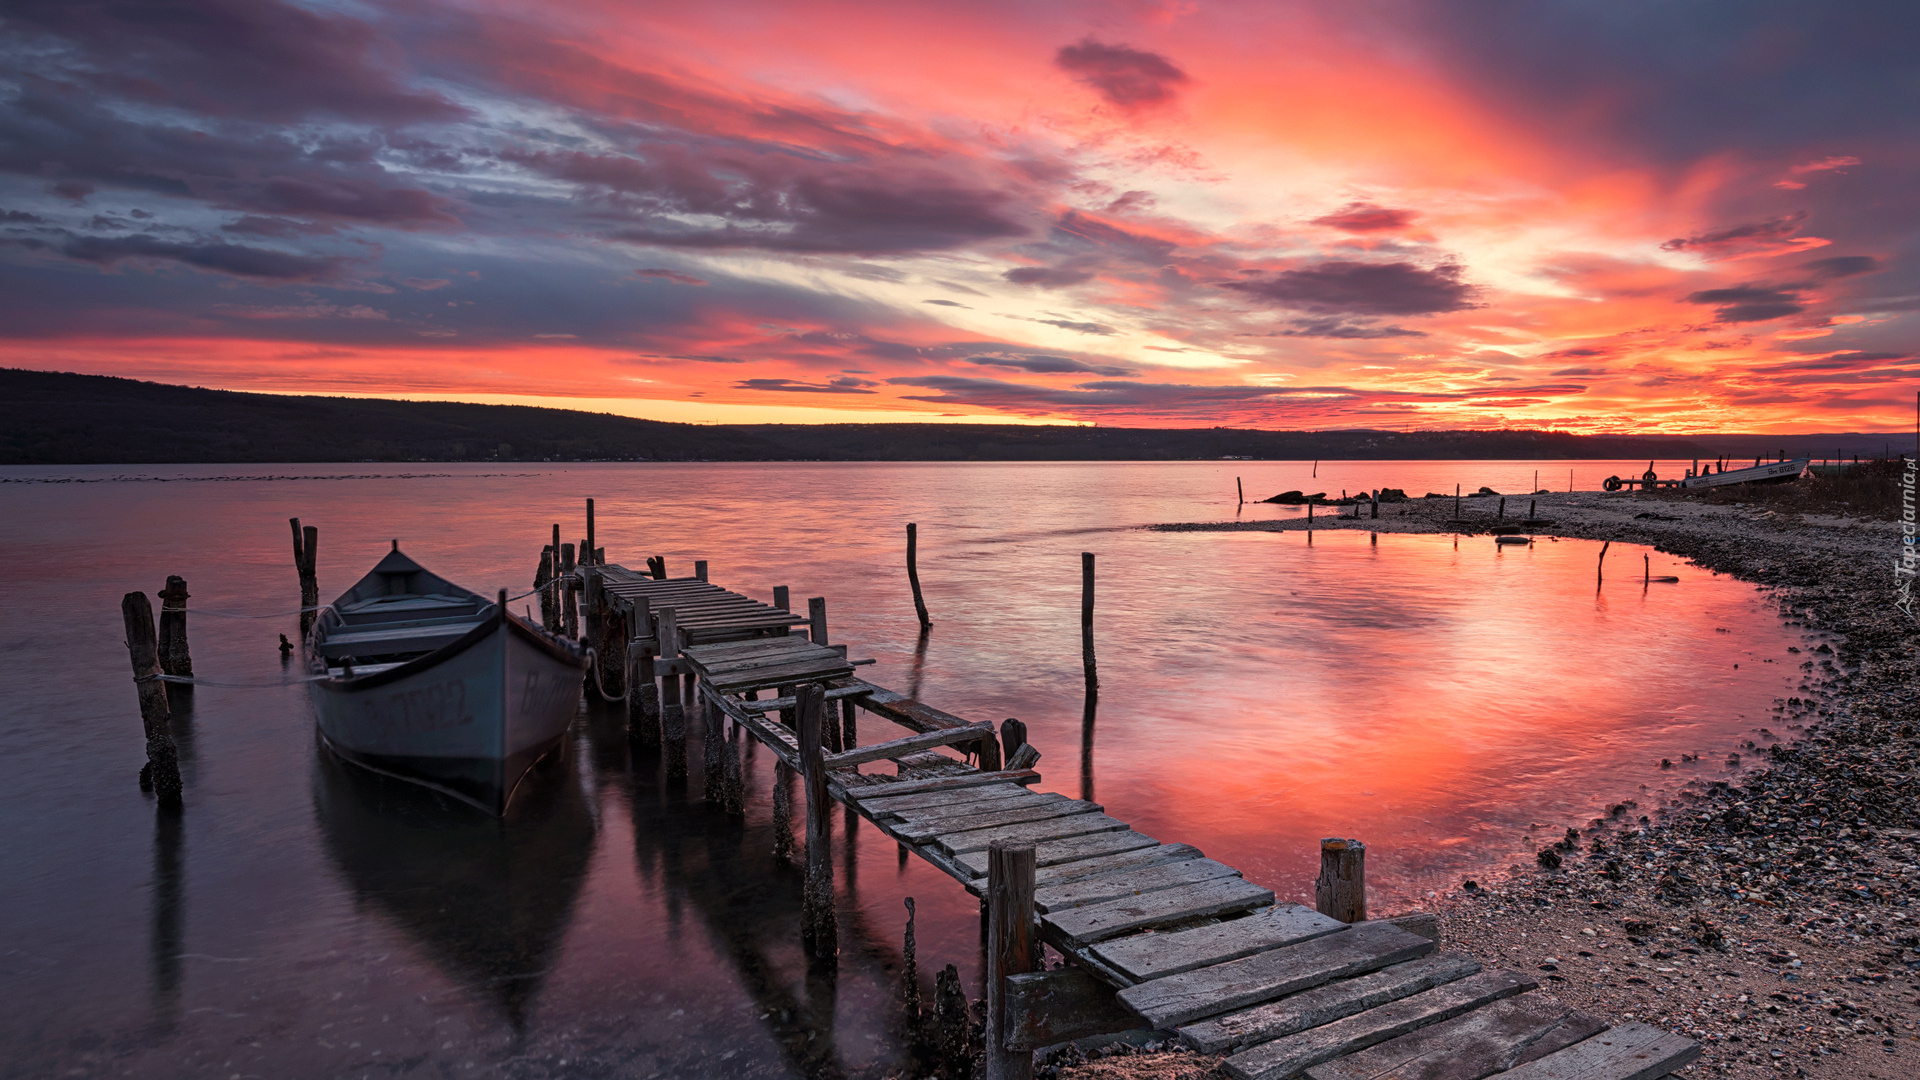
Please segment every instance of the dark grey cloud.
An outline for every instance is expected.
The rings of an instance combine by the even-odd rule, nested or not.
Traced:
[[[1060,319],[1043,319],[1037,321],[1043,324],[1084,333],[1104,336],[1113,334],[1117,331],[1110,326],[1096,322],[1076,321]]]
[[[1666,241],[1660,246],[1663,250],[1696,252],[1712,258],[1761,251],[1780,246],[1797,234],[1807,215],[1804,211],[1761,221],[1745,223]]]
[[[1461,281],[1461,267],[1448,263],[1426,269],[1409,262],[1371,263],[1337,260],[1226,283],[1222,285],[1277,306],[1333,314],[1370,315],[1414,315],[1443,313],[1475,307],[1476,287]]]
[[[1038,286],[1044,288],[1057,288],[1081,283],[1091,279],[1094,275],[1088,271],[1039,266],[1013,268],[1003,272],[1002,277],[1013,284]]]
[[[971,310],[968,306],[954,301],[942,299],[927,299],[922,301],[923,304],[959,308]]]
[[[317,281],[334,277],[352,260],[339,256],[310,256],[219,242],[178,242],[142,233],[121,237],[70,236],[60,243],[32,242],[29,246],[56,251],[73,260],[107,266],[130,261],[171,262],[221,274],[275,281]]]
[[[1803,268],[1809,270],[1817,280],[1831,280],[1876,272],[1882,268],[1878,260],[1870,256],[1836,256],[1811,261],[1801,264]]]
[[[1328,409],[1388,402],[1453,401],[1570,395],[1584,392],[1585,386],[1562,383],[1520,387],[1506,386],[1451,393],[1391,391],[1337,386],[1272,387],[1267,386],[1162,384],[1120,380],[1103,380],[1076,384],[1070,387],[1040,386],[997,379],[957,376],[913,376],[887,379],[887,383],[930,391],[905,398],[938,404],[996,408],[1021,413],[1079,410],[1087,412],[1118,411],[1133,414],[1179,416],[1191,419],[1220,414],[1254,415],[1283,413],[1294,408]]]
[[[1157,105],[1170,101],[1181,87],[1190,81],[1187,74],[1166,57],[1124,45],[1107,44],[1088,36],[1078,43],[1060,48],[1055,56],[1055,64],[1062,70],[1097,92],[1110,103],[1128,109]]]
[[[1403,337],[1422,337],[1427,336],[1424,332],[1393,325],[1377,325],[1338,318],[1321,318],[1295,321],[1289,328],[1276,332],[1276,336],[1325,338],[1334,339],[1379,339]]]
[[[1315,223],[1358,233],[1399,230],[1406,227],[1414,221],[1415,214],[1408,210],[1386,208],[1370,202],[1354,202],[1333,213],[1311,220]]]
[[[1131,376],[1137,372],[1129,366],[1115,363],[1092,363],[1071,358],[1052,355],[1007,353],[1003,354],[985,354],[966,357],[966,362],[981,366],[1001,367],[1039,374],[1061,374],[1065,373],[1094,374],[1111,377]]]
[[[438,95],[411,87],[396,63],[399,51],[368,21],[277,0],[179,0],[159,4],[137,0],[12,0],[4,9],[5,26],[14,33],[56,42],[70,79],[96,93],[151,106],[167,106],[205,115],[280,123],[329,116],[391,124],[459,119],[468,111]]]
[[[1688,295],[1685,302],[1715,306],[1718,321],[1727,323],[1761,322],[1801,313],[1806,310],[1803,296],[1795,290],[1757,285],[1743,285],[1732,287],[1697,291]]]
[[[810,393],[845,394],[872,394],[876,391],[864,388],[877,384],[856,378],[835,379],[821,384],[806,383],[783,378],[755,378],[738,381],[734,384],[737,388],[750,390]]]
[[[709,282],[698,277],[663,268],[645,268],[634,271],[636,275],[643,278],[659,279],[677,284],[693,286],[707,286]]]

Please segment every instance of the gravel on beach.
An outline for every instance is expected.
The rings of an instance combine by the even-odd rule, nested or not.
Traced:
[[[1451,496],[1381,505],[1381,518],[1316,517],[1314,528],[1481,535],[1519,522],[1515,502],[1536,501],[1539,535],[1643,544],[1764,587],[1788,620],[1822,639],[1802,659],[1803,681],[1757,740],[1721,749],[1738,769],[1728,779],[1696,781],[1668,806],[1641,807],[1625,801],[1595,808],[1593,820],[1540,850],[1534,863],[1447,891],[1436,900],[1445,946],[1536,976],[1552,994],[1618,1024],[1632,1018],[1692,1036],[1707,1045],[1694,1076],[1882,1078],[1920,1077],[1920,704],[1920,636],[1913,618],[1896,606],[1899,522],[1790,512],[1739,502],[1710,504],[1671,492],[1522,494],[1498,520],[1492,496],[1464,499],[1459,519]],[[1158,525],[1160,531],[1292,531],[1307,527],[1301,519]]]

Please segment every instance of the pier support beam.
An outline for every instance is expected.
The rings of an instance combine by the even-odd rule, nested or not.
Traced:
[[[834,804],[828,791],[823,753],[824,687],[811,683],[797,687],[797,711],[799,715],[799,743],[805,795],[805,881],[803,895],[803,938],[809,956],[818,961],[831,961],[837,956],[837,919],[830,845],[830,814]]]
[[[178,767],[177,750],[168,728],[170,712],[160,665],[156,630],[150,601],[143,592],[129,592],[123,597],[123,620],[145,736],[148,762],[141,772],[141,787],[153,789],[162,808],[177,811],[182,806],[182,784]]]
[[[578,602],[575,595],[572,577],[576,564],[575,546],[571,544],[562,544],[561,549],[561,560],[562,632],[566,637],[575,638],[579,637]]]
[[[1082,585],[1081,616],[1084,672],[1087,695],[1097,695],[1099,686],[1093,634],[1093,621],[1095,594],[1095,554],[1090,552],[1082,552]]]
[[[1008,1010],[1007,981],[1011,976],[1033,972],[1037,943],[1034,933],[1035,851],[1031,845],[1015,846],[996,841],[989,849],[987,898],[988,922],[986,989],[985,1074],[988,1080],[1031,1080],[1033,1069],[1033,1050],[1008,1050],[1009,1034],[1021,1026]]]
[[[1368,918],[1365,888],[1365,844],[1355,839],[1327,838],[1321,844],[1322,861],[1320,874],[1316,881],[1316,908],[1320,913],[1345,923],[1364,921]]]
[[[669,780],[684,780],[686,776],[685,717],[678,677],[670,672],[661,679],[661,705],[660,711],[664,753],[666,757],[666,775]],[[675,608],[661,609],[656,618],[657,650],[662,659],[671,659],[678,654],[678,631]]]

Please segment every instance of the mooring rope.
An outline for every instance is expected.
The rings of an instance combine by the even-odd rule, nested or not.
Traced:
[[[160,674],[135,677],[135,683],[156,681],[173,684],[242,689],[260,689],[299,685],[329,679],[328,675],[309,676],[265,682],[238,682],[211,679],[194,676],[180,676]]]
[[[587,681],[592,688],[594,693],[605,703],[622,703],[628,701],[628,695],[624,693],[616,697],[606,693],[603,686],[599,660],[596,650],[587,649],[590,676]]]

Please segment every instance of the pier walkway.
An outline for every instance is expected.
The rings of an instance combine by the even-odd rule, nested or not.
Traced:
[[[633,739],[685,755],[679,701],[690,701],[704,734],[709,795],[732,814],[743,811],[739,738],[743,731],[776,754],[776,843],[791,841],[785,769],[801,775],[805,792],[808,946],[819,959],[834,956],[832,864],[828,854],[828,810],[836,803],[854,810],[902,848],[944,872],[995,910],[989,945],[989,1073],[1026,1077],[1035,1047],[1143,1027],[1170,1031],[1199,1051],[1227,1054],[1226,1068],[1241,1080],[1656,1080],[1698,1058],[1699,1043],[1637,1023],[1614,1026],[1548,997],[1524,972],[1487,970],[1470,957],[1439,951],[1431,916],[1347,923],[1276,896],[1191,846],[1145,836],[1095,803],[1031,789],[1040,778],[1021,724],[972,723],[859,678],[845,647],[828,643],[824,599],[811,600],[806,617],[790,612],[784,588],[770,605],[708,583],[701,563],[694,578],[664,579],[605,563],[580,566],[569,585],[589,595],[588,622],[611,611],[624,628],[625,685],[650,689],[654,676],[668,679],[667,692],[629,694]],[[860,715],[886,719],[907,733],[859,746]],[[1047,972],[1029,938],[1034,931],[1071,963]]]

